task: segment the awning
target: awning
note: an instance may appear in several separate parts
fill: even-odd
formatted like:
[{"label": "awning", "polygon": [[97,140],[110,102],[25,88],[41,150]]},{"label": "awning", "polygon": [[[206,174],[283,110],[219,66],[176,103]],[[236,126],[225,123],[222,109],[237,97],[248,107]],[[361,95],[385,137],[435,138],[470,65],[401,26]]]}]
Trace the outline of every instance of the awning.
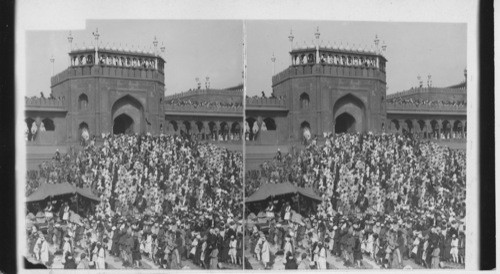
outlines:
[{"label": "awning", "polygon": [[55,184],[43,184],[33,193],[26,198],[26,202],[37,202],[42,201],[50,197],[62,196],[65,195],[78,194],[89,199],[96,201],[101,201],[98,197],[93,194],[89,188],[78,188],[66,182],[65,183]]},{"label": "awning", "polygon": [[263,201],[271,197],[282,195],[290,194],[294,194],[298,193],[304,196],[317,201],[323,201],[320,197],[315,194],[311,188],[303,188],[295,186],[288,182],[277,184],[269,183],[263,184],[256,192],[249,197],[245,199],[245,203]]}]

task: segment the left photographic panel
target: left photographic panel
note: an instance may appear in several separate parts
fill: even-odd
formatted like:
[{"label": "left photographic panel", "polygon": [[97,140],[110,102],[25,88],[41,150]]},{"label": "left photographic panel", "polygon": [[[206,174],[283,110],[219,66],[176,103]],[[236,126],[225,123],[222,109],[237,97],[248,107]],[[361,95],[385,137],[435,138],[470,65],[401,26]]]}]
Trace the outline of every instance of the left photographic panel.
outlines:
[{"label": "left photographic panel", "polygon": [[130,20],[89,20],[84,29],[36,31],[25,31],[26,85],[23,124],[26,152],[26,174],[17,180],[26,182],[23,195],[25,225],[25,243],[18,247],[25,259],[25,268],[39,267],[61,269],[242,269],[243,231],[242,227],[243,211],[243,25],[243,21],[164,20],[152,21]]}]

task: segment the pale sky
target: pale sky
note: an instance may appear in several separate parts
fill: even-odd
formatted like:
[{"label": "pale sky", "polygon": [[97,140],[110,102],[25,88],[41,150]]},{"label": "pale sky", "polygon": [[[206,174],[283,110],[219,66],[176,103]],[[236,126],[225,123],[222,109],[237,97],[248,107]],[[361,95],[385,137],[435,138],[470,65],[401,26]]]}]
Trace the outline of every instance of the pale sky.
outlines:
[{"label": "pale sky", "polygon": [[[276,58],[275,73],[280,72],[289,66],[289,42],[288,38],[291,28],[295,37],[294,44],[311,44],[318,26],[324,43],[340,43],[365,47],[371,46],[376,35],[387,44],[387,77],[388,93],[405,90],[418,85],[417,75],[421,75],[425,85],[428,74],[432,75],[433,86],[447,86],[459,83],[464,79],[463,71],[466,66],[466,24],[448,23],[400,23],[293,20],[246,20],[247,46],[247,94],[251,96],[265,91],[269,96],[271,89],[271,81],[273,66],[271,60],[273,52]],[[242,83],[242,58],[243,29],[242,20],[88,20],[84,30],[71,30],[74,38],[72,46],[90,45],[93,41],[92,33],[98,26],[101,41],[105,44],[133,47],[151,47],[154,36],[166,46],[166,75],[165,82],[167,95],[187,90],[196,87],[195,78],[199,76],[204,87],[205,76],[209,76],[212,88],[225,88]],[[67,68],[68,31],[26,31],[27,95],[39,95],[41,90],[46,94],[50,94],[50,78],[52,71],[50,60],[52,54],[55,59],[54,70],[56,74]]]},{"label": "pale sky", "polygon": [[388,94],[408,89],[418,84],[417,76],[421,75],[426,86],[427,75],[431,74],[433,86],[447,86],[459,83],[464,80],[463,71],[466,67],[467,54],[466,35],[466,24],[432,23],[402,23],[319,21],[288,21],[284,20],[276,21],[263,21],[246,21],[247,43],[247,95],[260,95],[263,89],[268,96],[271,91],[271,82],[273,66],[271,60],[273,52],[276,58],[275,70],[277,74],[289,66],[289,42],[288,38],[291,28],[295,38],[293,43],[298,42],[302,47],[305,42],[311,46],[317,26],[320,31],[320,41],[323,40],[325,45],[329,43],[355,44],[357,49],[361,43],[363,48],[374,44],[375,35],[379,36],[380,42],[385,41],[387,48],[385,55],[388,60],[387,67],[387,78]]},{"label": "pale sky", "polygon": [[[117,46],[121,43],[123,49],[126,43],[129,48],[133,45],[134,49],[153,46],[153,40],[155,35],[159,42],[158,49],[164,43],[166,50],[165,81],[166,95],[181,92],[196,87],[195,77],[199,77],[204,88],[205,76],[210,77],[210,84],[212,88],[225,88],[237,85],[242,83],[243,59],[242,49],[243,43],[243,31],[242,20],[153,20],[149,21],[141,20],[88,20],[84,30],[72,30],[73,46],[81,47],[84,42],[87,47],[94,41],[93,33],[97,26],[103,43]],[[51,56],[55,56],[54,69],[55,75],[68,67],[68,57],[67,53],[69,48],[67,37],[70,29],[63,31],[26,31],[26,54],[27,66],[26,95],[31,96],[39,96],[42,90],[46,96],[50,93],[50,78],[52,73]]]}]

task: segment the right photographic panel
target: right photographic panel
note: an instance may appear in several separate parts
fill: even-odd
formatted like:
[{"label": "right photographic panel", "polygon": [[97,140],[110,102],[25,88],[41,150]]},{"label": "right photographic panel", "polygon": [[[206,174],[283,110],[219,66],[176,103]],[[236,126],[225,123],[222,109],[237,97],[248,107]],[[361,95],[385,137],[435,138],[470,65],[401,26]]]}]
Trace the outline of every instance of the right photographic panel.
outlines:
[{"label": "right photographic panel", "polygon": [[247,67],[245,123],[245,245],[246,269],[285,269],[464,269],[466,248],[466,154],[467,124],[467,24],[315,21],[262,21],[246,21],[246,57]]}]

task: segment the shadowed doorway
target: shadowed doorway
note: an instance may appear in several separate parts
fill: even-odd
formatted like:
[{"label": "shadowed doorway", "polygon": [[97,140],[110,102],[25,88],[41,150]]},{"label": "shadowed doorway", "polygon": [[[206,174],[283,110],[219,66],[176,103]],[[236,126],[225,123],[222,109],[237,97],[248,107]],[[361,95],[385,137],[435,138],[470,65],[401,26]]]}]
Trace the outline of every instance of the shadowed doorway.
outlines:
[{"label": "shadowed doorway", "polygon": [[356,130],[355,126],[356,122],[355,118],[351,115],[347,113],[344,113],[340,115],[335,119],[335,133],[348,133],[355,132]]},{"label": "shadowed doorway", "polygon": [[113,134],[129,134],[134,133],[134,123],[133,119],[129,116],[125,114],[121,114],[114,119],[113,132]]}]

